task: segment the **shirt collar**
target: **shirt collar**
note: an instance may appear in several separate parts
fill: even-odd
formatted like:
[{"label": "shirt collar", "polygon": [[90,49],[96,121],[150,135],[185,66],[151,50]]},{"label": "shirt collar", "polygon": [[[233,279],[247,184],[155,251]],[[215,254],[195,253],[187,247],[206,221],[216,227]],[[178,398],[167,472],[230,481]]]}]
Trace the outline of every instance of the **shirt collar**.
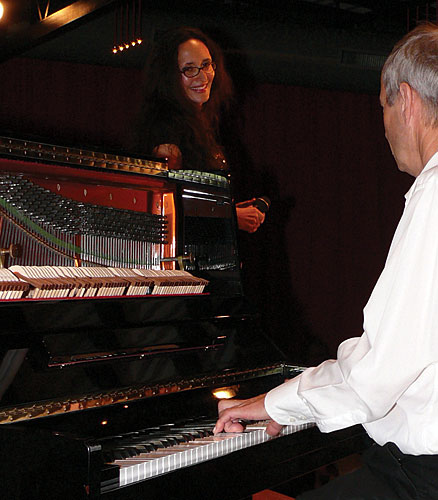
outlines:
[{"label": "shirt collar", "polygon": [[426,164],[422,171],[418,177],[420,176],[425,172],[438,165],[438,152],[436,152],[430,159]]},{"label": "shirt collar", "polygon": [[438,166],[438,152],[436,152],[429,160],[426,164],[423,169],[417,177],[411,187],[405,195],[406,202],[410,199],[418,184],[421,184],[423,179],[424,179],[424,174],[428,171]]}]

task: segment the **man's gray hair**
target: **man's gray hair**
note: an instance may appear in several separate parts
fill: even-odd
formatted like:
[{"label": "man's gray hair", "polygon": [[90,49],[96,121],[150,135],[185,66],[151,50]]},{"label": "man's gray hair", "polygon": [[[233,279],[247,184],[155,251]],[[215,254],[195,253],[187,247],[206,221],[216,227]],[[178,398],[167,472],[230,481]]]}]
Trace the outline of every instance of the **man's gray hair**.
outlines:
[{"label": "man's gray hair", "polygon": [[385,63],[382,70],[382,83],[385,87],[387,103],[393,105],[397,96],[401,83],[406,82],[418,93],[424,103],[427,115],[425,118],[427,122],[434,125],[438,125],[438,26],[428,23],[417,26],[397,43]]}]

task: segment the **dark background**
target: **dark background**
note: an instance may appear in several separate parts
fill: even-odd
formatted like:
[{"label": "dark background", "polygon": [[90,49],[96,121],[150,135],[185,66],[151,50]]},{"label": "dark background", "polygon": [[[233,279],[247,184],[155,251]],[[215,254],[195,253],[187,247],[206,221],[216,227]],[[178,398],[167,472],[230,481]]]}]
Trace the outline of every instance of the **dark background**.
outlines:
[{"label": "dark background", "polygon": [[[39,21],[37,2],[18,0],[3,2],[15,7],[3,20],[0,29],[0,134],[15,136],[37,135],[50,142],[110,149],[127,149],[141,100],[142,65],[155,32],[167,27],[183,24],[200,27],[216,39],[225,50],[227,65],[236,86],[236,101],[231,115],[227,117],[226,138],[235,176],[236,200],[267,194],[273,202],[265,223],[255,235],[239,234],[246,292],[263,316],[264,328],[296,364],[313,364],[335,355],[339,341],[362,334],[362,309],[381,270],[412,179],[398,171],[385,139],[378,96],[380,68],[394,43],[419,21],[436,19],[436,2],[380,1],[228,1],[141,2],[140,28],[143,44],[113,55],[126,14],[133,16],[129,2],[103,1],[91,13],[50,24],[51,15],[72,2],[51,2],[47,17]],[[91,3],[84,1],[73,4],[79,6]],[[40,9],[44,10],[46,2],[40,2]]]}]

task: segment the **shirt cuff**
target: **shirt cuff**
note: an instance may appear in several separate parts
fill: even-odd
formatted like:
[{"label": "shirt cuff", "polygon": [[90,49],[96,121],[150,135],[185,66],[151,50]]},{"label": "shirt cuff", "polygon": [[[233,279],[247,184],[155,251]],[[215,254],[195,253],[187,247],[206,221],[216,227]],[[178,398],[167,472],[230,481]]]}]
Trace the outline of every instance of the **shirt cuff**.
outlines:
[{"label": "shirt cuff", "polygon": [[298,389],[300,376],[298,376],[278,386],[267,393],[264,402],[266,411],[272,420],[282,425],[286,425],[308,423],[315,422],[315,418],[307,405],[298,394]]}]

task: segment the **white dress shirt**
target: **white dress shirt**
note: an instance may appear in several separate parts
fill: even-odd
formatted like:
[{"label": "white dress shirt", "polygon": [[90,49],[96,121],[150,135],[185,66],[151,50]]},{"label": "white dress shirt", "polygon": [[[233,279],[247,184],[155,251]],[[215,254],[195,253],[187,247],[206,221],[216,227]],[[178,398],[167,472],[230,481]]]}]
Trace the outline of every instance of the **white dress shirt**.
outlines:
[{"label": "white dress shirt", "polygon": [[317,367],[308,368],[299,376],[270,391],[265,398],[266,412],[279,424],[289,424],[294,421],[315,422],[322,432],[328,432],[362,423],[370,437],[380,445],[393,441],[405,454],[438,454],[438,152],[428,162],[406,195],[405,209],[394,236],[384,268],[364,310],[364,332],[361,337],[349,338],[338,347],[337,360],[327,360]]}]

